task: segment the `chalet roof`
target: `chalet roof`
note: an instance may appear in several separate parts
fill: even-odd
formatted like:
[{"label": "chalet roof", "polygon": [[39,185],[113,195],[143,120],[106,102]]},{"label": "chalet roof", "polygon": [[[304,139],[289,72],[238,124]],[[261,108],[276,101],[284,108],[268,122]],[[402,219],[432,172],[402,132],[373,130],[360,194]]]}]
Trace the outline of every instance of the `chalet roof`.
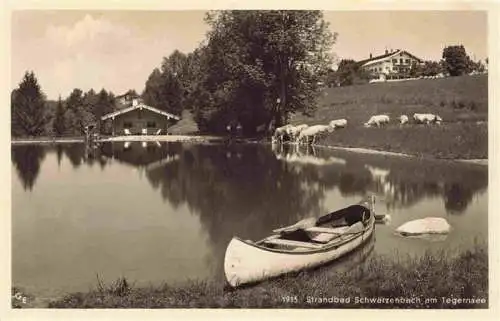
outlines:
[{"label": "chalet roof", "polygon": [[414,59],[420,62],[423,60],[415,56],[404,50],[397,49],[396,51],[381,55],[367,59],[359,61],[358,64],[362,66],[364,65],[371,64],[381,61],[382,61],[402,53],[404,53],[410,56]]},{"label": "chalet roof", "polygon": [[171,119],[180,120],[180,117],[172,114],[153,107],[146,105],[142,103],[139,103],[139,104],[128,107],[105,115],[101,117],[103,121],[107,119],[116,117],[123,114],[130,112],[137,109],[141,109],[139,110],[145,109],[164,116]]}]

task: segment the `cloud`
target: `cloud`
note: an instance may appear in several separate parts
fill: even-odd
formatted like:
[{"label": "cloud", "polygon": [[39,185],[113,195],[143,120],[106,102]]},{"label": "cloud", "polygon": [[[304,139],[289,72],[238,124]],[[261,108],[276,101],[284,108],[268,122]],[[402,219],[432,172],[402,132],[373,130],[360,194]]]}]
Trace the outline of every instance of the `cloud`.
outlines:
[{"label": "cloud", "polygon": [[73,88],[79,88],[85,91],[91,88],[98,90],[104,88],[119,94],[131,88],[141,91],[147,78],[154,67],[160,63],[165,39],[153,43],[145,38],[136,30],[129,27],[87,14],[82,18],[70,25],[51,25],[47,27],[42,37],[32,37],[24,41],[18,40],[13,50],[15,57],[12,68],[13,73],[12,78],[13,89],[17,86],[25,70],[33,70],[39,79],[43,91],[48,95],[49,99],[55,99],[60,94],[63,98],[69,95]]},{"label": "cloud", "polygon": [[87,14],[83,19],[78,21],[72,27],[62,26],[48,26],[45,37],[48,43],[58,49],[68,54],[75,54],[83,52],[94,52],[97,50],[110,54],[117,53],[124,50],[130,49],[136,37],[131,30],[121,25],[114,24],[104,19],[97,19]]}]

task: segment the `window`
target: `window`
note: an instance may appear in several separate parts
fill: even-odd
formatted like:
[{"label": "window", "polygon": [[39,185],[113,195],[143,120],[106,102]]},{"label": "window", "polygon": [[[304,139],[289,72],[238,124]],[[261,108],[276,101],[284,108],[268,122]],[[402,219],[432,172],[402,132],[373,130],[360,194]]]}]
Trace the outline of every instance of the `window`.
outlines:
[{"label": "window", "polygon": [[398,67],[396,65],[394,68],[394,71],[398,71]]},{"label": "window", "polygon": [[394,64],[397,64],[397,59],[392,59],[392,63]]},{"label": "window", "polygon": [[405,63],[408,64],[410,63],[410,59],[405,59]]},{"label": "window", "polygon": [[400,64],[403,64],[403,58],[400,58]]},{"label": "window", "polygon": [[132,122],[124,122],[124,123],[123,127],[126,128],[132,128],[133,126],[132,127]]},{"label": "window", "polygon": [[156,128],[156,123],[153,121],[148,121],[147,124],[147,128]]}]

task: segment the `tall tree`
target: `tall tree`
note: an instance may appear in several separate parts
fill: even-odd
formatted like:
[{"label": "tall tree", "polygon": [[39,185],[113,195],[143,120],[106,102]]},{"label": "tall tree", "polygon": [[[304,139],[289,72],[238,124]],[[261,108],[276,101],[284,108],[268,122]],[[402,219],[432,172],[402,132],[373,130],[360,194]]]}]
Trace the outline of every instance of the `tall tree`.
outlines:
[{"label": "tall tree", "polygon": [[157,68],[153,70],[146,82],[144,91],[142,95],[145,103],[165,111],[178,115],[182,112],[184,92],[181,76],[181,64],[186,62],[184,57],[182,61],[177,52],[174,52],[169,58],[165,58],[162,64],[161,71]]},{"label": "tall tree", "polygon": [[60,136],[64,135],[66,131],[65,116],[65,110],[60,95],[59,97],[56,108],[54,121],[53,122],[53,131],[56,136]]},{"label": "tall tree", "polygon": [[161,71],[157,68],[155,68],[146,81],[145,88],[142,94],[142,97],[147,105],[151,105],[157,108],[163,109],[161,105],[162,103],[162,92],[163,88],[162,79],[162,75]]},{"label": "tall tree", "polygon": [[261,125],[268,125],[272,122],[276,126],[283,124],[292,113],[301,112],[307,114],[313,112],[318,94],[331,64],[330,48],[337,36],[330,33],[320,11],[257,11],[232,11],[212,12],[207,15],[206,20],[211,29],[208,35],[204,61],[209,67],[204,69],[207,73],[202,81],[211,98],[196,110],[196,115],[213,131],[223,130],[226,123],[236,121],[242,124],[245,132],[251,134]]},{"label": "tall tree", "polygon": [[13,91],[11,95],[11,130],[12,136],[38,136],[44,133],[44,128],[50,120],[47,114],[46,107],[46,99],[41,89],[37,79],[33,72],[26,72],[18,88]]},{"label": "tall tree", "polygon": [[83,95],[83,110],[84,110],[95,115],[95,112],[97,108],[98,96],[94,90],[95,89],[91,89]]},{"label": "tall tree", "polygon": [[444,60],[444,66],[450,75],[451,76],[459,76],[466,73],[470,73],[471,63],[470,65],[471,59],[467,54],[465,49],[463,45],[456,45],[454,46],[448,46],[443,49],[442,57]]},{"label": "tall tree", "polygon": [[94,103],[95,96],[95,92],[91,90],[84,95],[82,90],[75,88],[71,93],[67,100],[66,99],[67,111],[65,116],[66,120],[66,128],[68,129],[68,133],[74,135],[83,135],[85,132],[85,126],[95,122],[95,117],[92,112],[91,107]]},{"label": "tall tree", "polygon": [[66,103],[68,110],[72,110],[75,111],[84,104],[83,97],[83,92],[81,89],[75,88],[70,94],[66,101]]}]

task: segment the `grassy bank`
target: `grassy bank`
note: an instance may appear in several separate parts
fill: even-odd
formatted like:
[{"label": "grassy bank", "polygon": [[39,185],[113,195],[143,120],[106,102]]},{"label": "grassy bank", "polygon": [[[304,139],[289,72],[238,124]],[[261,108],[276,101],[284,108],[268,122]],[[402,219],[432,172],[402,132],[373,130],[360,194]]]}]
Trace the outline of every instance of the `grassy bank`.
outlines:
[{"label": "grassy bank", "polygon": [[421,157],[429,157],[443,159],[488,159],[488,131],[486,123],[482,125],[466,123],[464,124],[453,123],[440,126],[411,125],[404,127],[397,125],[392,125],[385,128],[374,128],[352,127],[339,130],[319,140],[319,144],[329,146],[352,147],[362,147],[377,150],[401,153]]},{"label": "grassy bank", "polygon": [[[487,246],[477,245],[472,249],[453,256],[450,252],[430,253],[418,258],[408,258],[396,261],[383,257],[372,258],[352,269],[342,272],[334,271],[330,265],[316,270],[270,280],[254,286],[234,290],[226,288],[222,282],[218,283],[193,281],[181,287],[173,287],[166,285],[158,287],[140,288],[131,287],[125,279],[118,280],[115,284],[107,286],[100,284],[95,291],[71,294],[57,301],[50,303],[49,308],[215,308],[401,308],[488,308],[488,263]],[[371,298],[399,298],[399,301],[381,302],[357,301],[355,297],[364,299]],[[486,303],[472,304],[457,300],[466,298],[471,299],[484,299]],[[344,302],[331,302],[336,298]],[[436,298],[432,301],[426,299]]]},{"label": "grassy bank", "polygon": [[[325,124],[334,119],[345,118],[349,121],[347,128],[334,132],[319,143],[330,146],[355,147],[402,153],[418,156],[452,159],[488,158],[488,90],[487,75],[480,75],[408,81],[404,82],[371,84],[332,88],[325,91],[319,102],[319,107],[312,118],[297,114],[290,120],[294,124]],[[410,116],[416,113],[432,113],[440,115],[444,121],[441,126],[410,125],[402,127],[397,124],[397,118],[403,114]],[[386,114],[392,118],[392,124],[384,128],[364,128],[362,124],[375,114]]]}]

